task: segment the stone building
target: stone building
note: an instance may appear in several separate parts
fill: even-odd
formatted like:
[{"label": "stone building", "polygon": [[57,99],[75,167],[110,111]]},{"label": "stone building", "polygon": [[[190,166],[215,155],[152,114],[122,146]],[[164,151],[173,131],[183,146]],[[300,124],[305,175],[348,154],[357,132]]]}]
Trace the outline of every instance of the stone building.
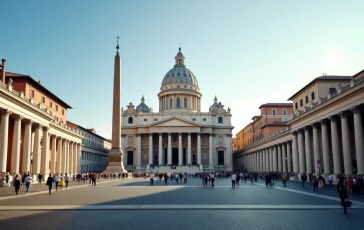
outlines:
[{"label": "stone building", "polygon": [[151,165],[166,165],[185,166],[190,165],[196,167],[190,167],[197,171],[219,170],[232,171],[232,129],[230,108],[225,109],[223,104],[215,97],[213,103],[210,107],[208,112],[201,112],[201,102],[202,94],[199,87],[196,76],[185,66],[185,59],[180,49],[175,58],[175,64],[173,68],[167,72],[163,78],[158,96],[159,100],[159,112],[153,112],[153,109],[148,106],[144,97],[141,98],[140,104],[136,106],[130,103],[122,113],[121,118],[121,129],[122,149],[124,153],[124,165],[126,170],[147,171]]},{"label": "stone building", "polygon": [[0,125],[0,172],[10,172],[11,174],[25,172],[30,172],[36,174],[41,173],[48,174],[49,172],[72,173],[79,172],[80,153],[82,136],[78,131],[70,127],[66,124],[67,116],[67,109],[71,109],[70,106],[50,91],[38,81],[34,80],[31,76],[27,75],[5,72],[5,66],[6,62],[3,58],[1,68],[0,91],[0,110],[1,114]]},{"label": "stone building", "polygon": [[111,141],[104,138],[96,133],[95,129],[87,129],[79,125],[73,123],[68,120],[66,124],[78,131],[82,136],[81,152],[80,163],[80,171],[83,172],[102,172],[106,168],[108,161],[108,153],[111,148]]},{"label": "stone building", "polygon": [[294,111],[293,118],[287,122],[288,127],[243,148],[234,153],[234,168],[239,169],[245,168],[251,171],[267,172],[271,171],[293,173],[297,179],[304,173],[327,176],[332,173],[335,177],[341,174],[351,175],[355,174],[364,175],[363,117],[364,109],[364,70],[352,76],[329,76],[325,75],[314,79],[288,99],[294,103]]}]

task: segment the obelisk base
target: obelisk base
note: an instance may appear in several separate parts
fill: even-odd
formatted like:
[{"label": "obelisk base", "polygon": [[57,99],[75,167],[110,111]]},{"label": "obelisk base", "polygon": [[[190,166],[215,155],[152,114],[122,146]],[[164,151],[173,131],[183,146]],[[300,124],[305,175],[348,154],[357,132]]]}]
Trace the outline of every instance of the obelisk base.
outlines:
[{"label": "obelisk base", "polygon": [[124,154],[123,154],[122,150],[118,149],[111,149],[108,154],[108,165],[106,169],[105,168],[104,173],[125,173],[127,172],[124,167],[123,162],[123,158]]}]

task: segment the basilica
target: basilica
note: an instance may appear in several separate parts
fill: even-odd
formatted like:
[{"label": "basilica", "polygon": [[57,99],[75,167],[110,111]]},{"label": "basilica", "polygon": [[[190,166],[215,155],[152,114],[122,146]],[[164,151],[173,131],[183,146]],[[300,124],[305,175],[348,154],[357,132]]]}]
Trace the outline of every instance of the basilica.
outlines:
[{"label": "basilica", "polygon": [[207,112],[201,112],[201,100],[202,96],[196,76],[185,66],[185,58],[180,49],[175,58],[175,66],[166,73],[163,79],[158,96],[159,100],[159,112],[155,112],[146,104],[146,100],[142,96],[140,104],[136,106],[131,103],[121,112],[121,148],[124,154],[123,161],[126,170],[135,171],[149,171],[151,167],[160,167],[173,166],[193,169],[198,172],[207,171],[232,171],[232,129],[230,108],[225,109],[222,103],[215,97],[212,104]]}]

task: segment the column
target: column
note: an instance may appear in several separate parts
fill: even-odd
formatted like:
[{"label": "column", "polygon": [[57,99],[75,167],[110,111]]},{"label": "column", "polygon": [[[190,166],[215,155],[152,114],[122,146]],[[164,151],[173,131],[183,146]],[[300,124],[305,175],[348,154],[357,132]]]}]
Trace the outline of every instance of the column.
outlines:
[{"label": "column", "polygon": [[269,160],[269,148],[266,148],[265,151],[265,167],[266,167],[265,171],[267,172],[271,171],[268,169],[270,169]]},{"label": "column", "polygon": [[286,147],[286,143],[282,143],[281,147],[282,149],[282,170],[283,170],[282,172],[286,173],[287,171],[287,162]]},{"label": "column", "polygon": [[298,141],[297,132],[295,132],[291,135],[293,135],[292,152],[293,168],[293,172],[297,174],[298,173],[299,173],[298,156]]},{"label": "column", "polygon": [[273,151],[271,146],[269,149],[269,167],[270,171],[274,171],[273,168]]},{"label": "column", "polygon": [[22,172],[26,172],[30,171],[31,159],[31,142],[32,126],[32,122],[31,120],[27,120],[23,123],[25,123],[24,137],[23,152],[23,159]]},{"label": "column", "polygon": [[212,138],[212,134],[209,134],[209,165],[212,166],[213,166],[213,151],[212,147],[213,149]]},{"label": "column", "polygon": [[357,163],[357,167],[358,175],[364,175],[364,154],[363,135],[363,129],[361,116],[360,111],[357,107],[356,107],[352,109],[352,110],[354,118],[354,125],[355,141],[356,155]]},{"label": "column", "polygon": [[151,133],[149,133],[149,164],[153,164],[153,134]]},{"label": "column", "polygon": [[300,131],[299,129],[298,134],[298,145],[299,161],[299,165],[300,175],[301,175],[306,172],[305,151],[304,153],[304,137],[301,129]]},{"label": "column", "polygon": [[273,170],[274,172],[278,172],[277,161],[277,146],[273,146]]},{"label": "column", "polygon": [[287,157],[287,168],[288,172],[293,172],[292,169],[292,161],[291,146],[291,141],[289,141],[286,143]]},{"label": "column", "polygon": [[259,171],[262,172],[263,172],[263,150],[260,150],[259,153],[260,162]]},{"label": "column", "polygon": [[171,145],[172,147],[171,140],[171,133],[168,133],[168,151],[167,149],[168,155],[167,153],[168,160],[167,158],[168,165],[172,164],[172,149]]},{"label": "column", "polygon": [[10,172],[13,173],[19,173],[20,165],[20,154],[21,134],[21,122],[23,118],[24,117],[18,116],[17,115],[14,119],[14,127],[12,143],[13,150],[12,153],[11,168]]},{"label": "column", "polygon": [[306,173],[310,174],[313,173],[312,164],[312,154],[311,149],[310,136],[310,132],[309,127],[305,127],[304,131],[305,139],[305,147],[306,165]]},{"label": "column", "polygon": [[277,147],[278,151],[278,172],[282,172],[282,145],[280,144],[279,143]]},{"label": "column", "polygon": [[81,150],[81,144],[78,144],[77,147],[77,152],[76,150],[77,154],[77,163],[76,167],[77,165],[76,171],[79,172],[80,172],[80,164]]},{"label": "column", "polygon": [[69,162],[68,160],[69,164],[69,171],[68,169],[69,174],[75,173],[73,171],[73,163],[74,165],[73,158],[73,147],[75,143],[73,142],[71,142],[69,148]]},{"label": "column", "polygon": [[49,148],[50,150],[49,141],[49,127],[43,127],[43,136],[42,145],[43,143],[42,150],[42,159],[41,172],[44,173],[43,179],[46,180],[46,177],[49,173]]},{"label": "column", "polygon": [[352,171],[352,160],[350,144],[350,138],[348,121],[347,117],[347,113],[342,112],[342,113],[339,114],[341,118],[341,122],[342,140],[343,153],[344,161],[344,168],[346,176],[352,176],[353,172]]},{"label": "column", "polygon": [[51,150],[51,168],[50,170],[52,174],[56,172],[56,142],[57,136],[53,135],[51,138],[52,145]]},{"label": "column", "polygon": [[62,171],[62,162],[63,156],[62,158],[63,148],[63,142],[61,136],[58,140],[57,151],[57,158],[56,171],[57,173],[61,173]]},{"label": "column", "polygon": [[319,138],[318,129],[317,125],[313,124],[312,126],[313,130],[313,144],[314,156],[315,174],[318,177],[320,174],[320,170],[321,164],[320,167],[318,166],[317,161],[320,160],[319,143]]},{"label": "column", "polygon": [[334,173],[336,176],[342,174],[341,166],[341,162],[339,144],[339,140],[338,133],[337,122],[335,118],[333,117],[330,118],[331,128],[331,135],[332,145],[333,157],[334,169]]},{"label": "column", "polygon": [[159,133],[159,152],[158,165],[163,165],[163,146],[162,137],[162,133]]},{"label": "column", "polygon": [[[78,158],[79,152],[77,151],[78,149],[78,145],[79,145],[78,143],[74,143],[73,148],[73,170],[72,170],[74,174],[79,172],[78,169],[78,162],[79,164]],[[101,156],[100,157],[101,159]]]},{"label": "column", "polygon": [[37,174],[41,173],[40,172],[41,157],[40,146],[40,132],[41,126],[38,124],[36,124],[35,127],[34,143],[33,154],[33,164],[32,173]]},{"label": "column", "polygon": [[188,133],[188,148],[187,155],[188,153],[187,158],[189,166],[192,162],[191,161],[192,150],[190,149],[192,148],[191,143],[191,133]]},{"label": "column", "polygon": [[11,112],[8,110],[1,112],[1,117],[0,136],[0,172],[6,172],[7,161],[8,145],[8,140],[9,120],[9,116]]},{"label": "column", "polygon": [[138,143],[137,150],[138,157],[137,158],[137,165],[140,166],[141,166],[142,150],[142,143],[141,138],[142,140],[142,134],[137,134]]},{"label": "column", "polygon": [[62,172],[60,173],[66,173],[67,169],[67,161],[68,145],[68,140],[65,139],[63,142],[63,146],[62,151],[63,149],[62,155],[63,159],[62,160],[62,169],[61,167]]},{"label": "column", "polygon": [[183,155],[182,140],[182,133],[178,133],[179,137],[178,150],[178,157],[179,155],[178,165],[183,165]]},{"label": "column", "polygon": [[326,178],[330,175],[332,171],[330,162],[329,151],[329,144],[328,135],[327,124],[325,120],[321,120],[323,121],[320,121],[321,125],[322,141],[323,162],[324,170],[324,174]]},{"label": "column", "polygon": [[199,133],[197,133],[197,162],[200,166],[201,164],[201,134]]}]

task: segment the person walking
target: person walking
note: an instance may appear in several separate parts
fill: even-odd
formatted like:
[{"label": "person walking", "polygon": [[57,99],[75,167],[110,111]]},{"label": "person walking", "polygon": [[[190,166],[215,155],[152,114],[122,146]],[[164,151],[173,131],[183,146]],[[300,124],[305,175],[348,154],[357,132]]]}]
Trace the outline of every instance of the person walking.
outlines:
[{"label": "person walking", "polygon": [[215,177],[215,173],[213,172],[210,173],[211,187],[214,187]]},{"label": "person walking", "polygon": [[305,187],[305,183],[307,179],[307,175],[304,173],[301,177],[302,185],[303,189]]},{"label": "person walking", "polygon": [[63,189],[65,185],[65,180],[63,176],[61,176],[60,179],[59,184],[58,184],[60,188],[60,190],[64,190]]},{"label": "person walking", "polygon": [[333,177],[334,176],[330,175],[328,177],[328,181],[331,188],[333,184]]},{"label": "person walking", "polygon": [[324,182],[322,178],[323,177],[319,177],[318,182],[318,188],[319,192],[322,192],[324,186]]},{"label": "person walking", "polygon": [[234,188],[236,184],[236,175],[234,172],[231,176],[232,188]]},{"label": "person walking", "polygon": [[28,194],[29,193],[32,180],[32,179],[29,173],[28,173],[26,177],[25,178],[26,190],[26,194]]},{"label": "person walking", "polygon": [[68,188],[69,180],[70,179],[67,173],[66,173],[64,177],[65,181],[65,187]]},{"label": "person walking", "polygon": [[56,192],[58,191],[59,181],[60,183],[60,178],[58,173],[56,173],[54,177],[55,184]]},{"label": "person walking", "polygon": [[47,179],[46,185],[48,186],[49,190],[49,194],[51,194],[53,183],[55,182],[54,178],[53,178],[51,173],[49,173],[49,177]]},{"label": "person walking", "polygon": [[154,175],[152,171],[150,174],[150,186],[153,186],[154,182]]},{"label": "person walking", "polygon": [[175,174],[176,182],[178,185],[179,177],[179,173],[177,173]]},{"label": "person walking", "polygon": [[208,176],[206,172],[203,176],[204,186],[205,187],[207,187],[208,183]]},{"label": "person walking", "polygon": [[14,182],[15,192],[17,196],[20,188],[21,181],[20,180],[20,176],[17,174],[14,179]]},{"label": "person walking", "polygon": [[351,202],[348,199],[348,195],[346,190],[342,179],[338,181],[337,190],[338,191],[341,202],[341,206],[343,207],[345,215],[346,213],[347,215],[347,207],[349,207],[351,206]]},{"label": "person walking", "polygon": [[286,186],[287,177],[285,173],[282,175],[282,181],[285,188]]},{"label": "person walking", "polygon": [[168,174],[166,173],[164,173],[164,177],[165,185],[167,185],[168,178]]},{"label": "person walking", "polygon": [[317,176],[314,176],[312,177],[313,191],[318,191],[318,181],[316,177]]}]

